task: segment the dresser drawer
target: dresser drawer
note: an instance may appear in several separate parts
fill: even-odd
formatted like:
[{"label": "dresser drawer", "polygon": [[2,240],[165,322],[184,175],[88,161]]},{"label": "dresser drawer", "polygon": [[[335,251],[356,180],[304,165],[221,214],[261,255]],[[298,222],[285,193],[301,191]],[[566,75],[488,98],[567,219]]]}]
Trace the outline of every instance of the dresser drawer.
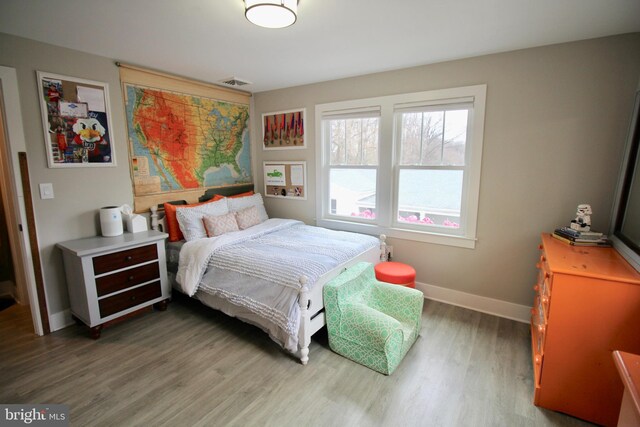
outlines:
[{"label": "dresser drawer", "polygon": [[153,283],[137,288],[109,297],[99,300],[100,317],[104,318],[111,315],[159,297],[162,295],[161,282],[158,281]]},{"label": "dresser drawer", "polygon": [[101,277],[96,279],[96,288],[98,296],[102,296],[124,289],[149,281],[160,278],[159,264],[157,262],[145,265],[122,271]]},{"label": "dresser drawer", "polygon": [[543,296],[550,297],[551,279],[551,274],[544,270],[545,269],[540,269],[538,273],[538,278],[535,289],[539,296]]},{"label": "dresser drawer", "polygon": [[533,352],[541,356],[544,352],[545,335],[546,333],[547,321],[545,314],[545,309],[539,297],[536,297],[534,301],[534,307],[531,311],[531,328],[532,334]]},{"label": "dresser drawer", "polygon": [[93,258],[94,275],[96,275],[138,264],[144,262],[153,260],[158,258],[156,243],[150,245],[144,246],[100,256]]}]

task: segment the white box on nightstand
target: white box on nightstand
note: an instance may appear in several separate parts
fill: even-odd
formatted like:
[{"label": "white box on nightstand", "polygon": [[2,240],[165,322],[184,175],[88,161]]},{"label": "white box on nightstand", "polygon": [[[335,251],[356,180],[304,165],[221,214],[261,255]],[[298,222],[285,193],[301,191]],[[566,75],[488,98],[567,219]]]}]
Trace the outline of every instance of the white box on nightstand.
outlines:
[{"label": "white box on nightstand", "polygon": [[136,214],[123,214],[123,219],[125,223],[127,231],[133,233],[140,232],[148,230],[147,220],[144,216]]}]

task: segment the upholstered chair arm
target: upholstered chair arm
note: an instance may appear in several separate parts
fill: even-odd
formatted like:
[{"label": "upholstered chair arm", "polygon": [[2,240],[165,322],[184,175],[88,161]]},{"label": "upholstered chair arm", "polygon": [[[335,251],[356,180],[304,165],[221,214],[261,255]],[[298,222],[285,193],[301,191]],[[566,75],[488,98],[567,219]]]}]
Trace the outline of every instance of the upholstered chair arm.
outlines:
[{"label": "upholstered chair arm", "polygon": [[403,331],[400,322],[392,317],[365,305],[361,304],[346,304],[341,307],[341,319],[339,332],[342,337],[365,347],[380,348],[384,348],[388,340],[395,338],[402,342]]},{"label": "upholstered chair arm", "polygon": [[424,300],[424,296],[422,292],[408,287],[376,281],[373,288],[369,305],[382,312],[403,322],[411,322],[421,318]]}]

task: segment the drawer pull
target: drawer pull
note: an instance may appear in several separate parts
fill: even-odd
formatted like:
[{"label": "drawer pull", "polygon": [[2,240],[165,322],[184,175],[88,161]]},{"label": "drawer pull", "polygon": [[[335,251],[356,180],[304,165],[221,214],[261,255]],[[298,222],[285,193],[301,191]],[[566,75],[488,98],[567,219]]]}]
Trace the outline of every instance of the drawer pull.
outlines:
[{"label": "drawer pull", "polygon": [[534,359],[536,365],[540,365],[542,361],[540,356],[538,355],[536,355]]},{"label": "drawer pull", "polygon": [[134,276],[132,275],[128,277],[128,281],[130,281],[134,280]]},{"label": "drawer pull", "polygon": [[129,255],[129,257],[128,255],[125,259],[126,261],[130,261],[134,258],[133,257]]},{"label": "drawer pull", "polygon": [[537,284],[533,286],[533,290],[537,292],[537,290],[538,292],[540,288],[538,284]]},{"label": "drawer pull", "polygon": [[99,305],[101,319],[140,305],[151,301],[162,296],[162,285],[160,279],[154,282],[137,288],[127,290],[121,293],[113,295],[100,299],[98,303]]},{"label": "drawer pull", "polygon": [[538,247],[539,250],[543,250],[543,245],[541,244],[539,244]]}]

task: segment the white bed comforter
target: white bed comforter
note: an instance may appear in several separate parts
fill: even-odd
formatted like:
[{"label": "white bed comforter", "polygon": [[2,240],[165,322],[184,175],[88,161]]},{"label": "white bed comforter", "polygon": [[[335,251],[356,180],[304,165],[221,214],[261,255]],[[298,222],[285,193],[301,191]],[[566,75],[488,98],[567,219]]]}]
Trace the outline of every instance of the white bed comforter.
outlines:
[{"label": "white bed comforter", "polygon": [[297,303],[300,287],[299,279],[304,274],[308,279],[307,286],[311,289],[322,274],[378,245],[378,239],[364,235],[330,230],[306,225],[299,221],[280,219],[271,219],[248,229],[213,238],[202,239],[186,243],[181,250],[179,268],[176,278],[183,292],[192,296],[198,291],[226,300],[223,312],[250,321],[268,332],[272,339],[291,352],[297,351],[299,322],[299,307]]}]

